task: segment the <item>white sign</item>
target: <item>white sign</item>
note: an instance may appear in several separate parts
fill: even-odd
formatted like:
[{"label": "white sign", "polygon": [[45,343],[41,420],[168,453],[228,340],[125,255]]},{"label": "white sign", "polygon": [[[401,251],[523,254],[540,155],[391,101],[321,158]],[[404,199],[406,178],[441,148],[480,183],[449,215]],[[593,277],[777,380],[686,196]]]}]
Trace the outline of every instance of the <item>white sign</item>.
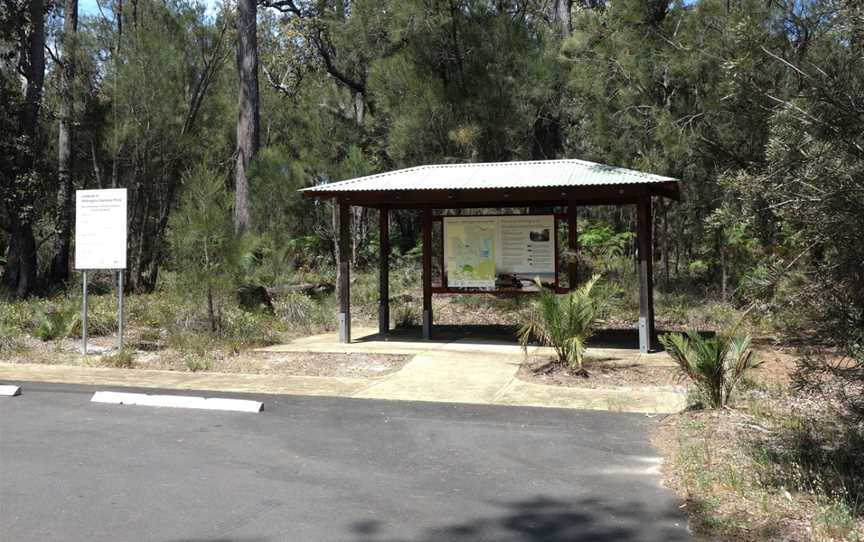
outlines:
[{"label": "white sign", "polygon": [[499,218],[499,231],[498,272],[519,275],[526,275],[532,279],[538,275],[543,279],[554,279],[555,265],[555,242],[554,215],[525,215],[523,216],[503,216]]},{"label": "white sign", "polygon": [[528,290],[537,290],[533,280],[538,278],[545,284],[555,283],[555,220],[553,215],[512,215],[505,216],[444,217],[444,251],[448,286],[457,288],[502,289],[514,288]]},{"label": "white sign", "polygon": [[76,190],[75,260],[75,270],[116,269],[126,269],[127,235],[127,189],[103,189],[101,190]]}]

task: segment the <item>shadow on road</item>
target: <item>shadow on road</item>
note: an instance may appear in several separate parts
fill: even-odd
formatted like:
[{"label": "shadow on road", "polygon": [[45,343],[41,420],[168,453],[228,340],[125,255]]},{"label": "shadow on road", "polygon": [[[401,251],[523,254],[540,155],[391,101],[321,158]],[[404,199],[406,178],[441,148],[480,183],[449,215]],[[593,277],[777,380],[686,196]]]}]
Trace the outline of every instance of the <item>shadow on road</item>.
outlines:
[{"label": "shadow on road", "polygon": [[686,531],[686,517],[675,508],[661,513],[646,510],[642,505],[627,501],[617,503],[613,505],[589,498],[566,501],[538,497],[530,500],[492,503],[504,510],[500,516],[484,518],[428,529],[424,534],[413,538],[392,538],[385,535],[386,525],[378,520],[357,522],[350,527],[356,542],[463,542],[485,540],[500,542],[584,542],[595,541],[638,542],[691,540]]}]

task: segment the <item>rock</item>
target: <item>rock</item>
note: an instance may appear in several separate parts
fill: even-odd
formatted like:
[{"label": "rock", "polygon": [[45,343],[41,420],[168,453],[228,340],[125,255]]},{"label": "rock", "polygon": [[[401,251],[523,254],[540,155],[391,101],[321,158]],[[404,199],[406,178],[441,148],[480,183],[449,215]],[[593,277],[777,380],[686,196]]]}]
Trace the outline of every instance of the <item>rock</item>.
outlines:
[{"label": "rock", "polygon": [[275,313],[270,296],[267,289],[262,286],[252,285],[243,285],[238,288],[237,293],[237,299],[239,304],[243,309],[251,312],[264,311],[271,314]]}]

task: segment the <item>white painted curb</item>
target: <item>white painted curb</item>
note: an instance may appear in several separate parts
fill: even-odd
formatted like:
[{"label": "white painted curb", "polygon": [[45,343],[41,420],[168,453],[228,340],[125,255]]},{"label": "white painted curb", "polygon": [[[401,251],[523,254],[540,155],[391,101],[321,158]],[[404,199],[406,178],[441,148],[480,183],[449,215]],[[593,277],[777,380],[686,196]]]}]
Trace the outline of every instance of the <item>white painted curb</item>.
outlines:
[{"label": "white painted curb", "polygon": [[93,394],[91,402],[114,404],[161,407],[167,407],[246,412],[260,412],[263,408],[263,403],[258,401],[219,398],[208,398],[192,396],[158,395],[151,395],[139,393],[129,393],[100,391]]},{"label": "white painted curb", "polygon": [[15,396],[20,395],[20,387],[12,385],[0,385],[0,396]]}]

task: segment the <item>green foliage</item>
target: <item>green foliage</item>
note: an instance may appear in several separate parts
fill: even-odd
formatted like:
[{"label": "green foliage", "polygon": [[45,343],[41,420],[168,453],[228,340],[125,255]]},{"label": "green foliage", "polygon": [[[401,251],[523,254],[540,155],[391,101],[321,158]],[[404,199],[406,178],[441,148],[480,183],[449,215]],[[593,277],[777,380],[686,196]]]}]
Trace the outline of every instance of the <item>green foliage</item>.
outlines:
[{"label": "green foliage", "polygon": [[221,335],[222,341],[228,345],[230,351],[236,353],[256,347],[267,346],[278,342],[278,336],[277,331],[278,321],[266,313],[253,313],[232,307],[225,311]]},{"label": "green foliage", "polygon": [[594,277],[574,291],[560,295],[544,287],[537,281],[539,290],[538,297],[532,303],[532,309],[518,331],[519,342],[526,352],[531,341],[535,339],[545,346],[552,347],[555,351],[559,362],[567,364],[572,370],[585,375],[583,365],[584,353],[587,347],[587,341],[593,333],[593,327],[598,308],[598,299],[592,295],[592,291],[599,278],[599,274]]},{"label": "green foliage", "polygon": [[578,235],[578,244],[580,252],[584,252],[595,259],[620,257],[625,254],[625,250],[630,247],[636,236],[634,232],[615,232],[610,224],[597,221],[590,221]]},{"label": "green foliage", "polygon": [[840,539],[853,533],[856,521],[864,512],[864,482],[860,475],[864,462],[864,434],[859,426],[839,426],[831,421],[806,419],[797,416],[784,421],[784,428],[773,438],[761,439],[751,443],[750,453],[754,459],[760,479],[767,486],[814,495],[820,503],[819,511],[814,520],[814,525],[821,535]]},{"label": "green foliage", "polygon": [[184,363],[188,371],[193,372],[209,371],[213,363],[208,356],[193,353],[191,354],[187,354],[184,358]]},{"label": "green foliage", "polygon": [[254,260],[255,238],[247,233],[235,234],[231,217],[231,196],[225,188],[224,177],[217,172],[202,166],[195,169],[185,179],[185,188],[180,207],[172,219],[172,238],[176,264],[181,271],[179,278],[186,289],[206,304],[207,316],[212,332],[219,332],[223,325],[222,318],[223,306],[233,297],[234,291],[243,281]]},{"label": "green foliage", "polygon": [[329,295],[319,299],[314,299],[297,292],[293,292],[277,299],[274,303],[277,317],[288,330],[309,334],[328,329],[332,329],[335,324],[335,317],[336,309],[335,296]]},{"label": "green foliage", "polygon": [[11,327],[0,325],[0,355],[1,355],[22,350],[24,347],[23,339],[21,331]]},{"label": "green foliage", "polygon": [[723,408],[727,406],[736,387],[745,375],[746,371],[758,365],[750,346],[750,337],[737,337],[721,335],[705,337],[697,332],[691,331],[685,334],[675,333],[660,336],[660,341],[666,351],[678,365],[680,370],[698,389],[707,405],[712,408]]},{"label": "green foliage", "polygon": [[76,319],[81,317],[76,315],[74,308],[67,308],[61,309],[40,309],[37,315],[36,325],[33,331],[34,336],[44,341],[49,341],[64,338],[72,332]]},{"label": "green foliage", "polygon": [[105,367],[130,369],[135,367],[135,354],[133,350],[126,348],[122,350],[103,355],[98,358],[98,365]]},{"label": "green foliage", "polygon": [[5,328],[11,331],[24,332],[30,331],[34,323],[34,309],[33,302],[7,302],[0,299],[0,328]]},{"label": "green foliage", "polygon": [[420,325],[420,308],[416,303],[408,302],[396,304],[393,314],[394,327],[397,329],[405,329],[414,328]]}]

